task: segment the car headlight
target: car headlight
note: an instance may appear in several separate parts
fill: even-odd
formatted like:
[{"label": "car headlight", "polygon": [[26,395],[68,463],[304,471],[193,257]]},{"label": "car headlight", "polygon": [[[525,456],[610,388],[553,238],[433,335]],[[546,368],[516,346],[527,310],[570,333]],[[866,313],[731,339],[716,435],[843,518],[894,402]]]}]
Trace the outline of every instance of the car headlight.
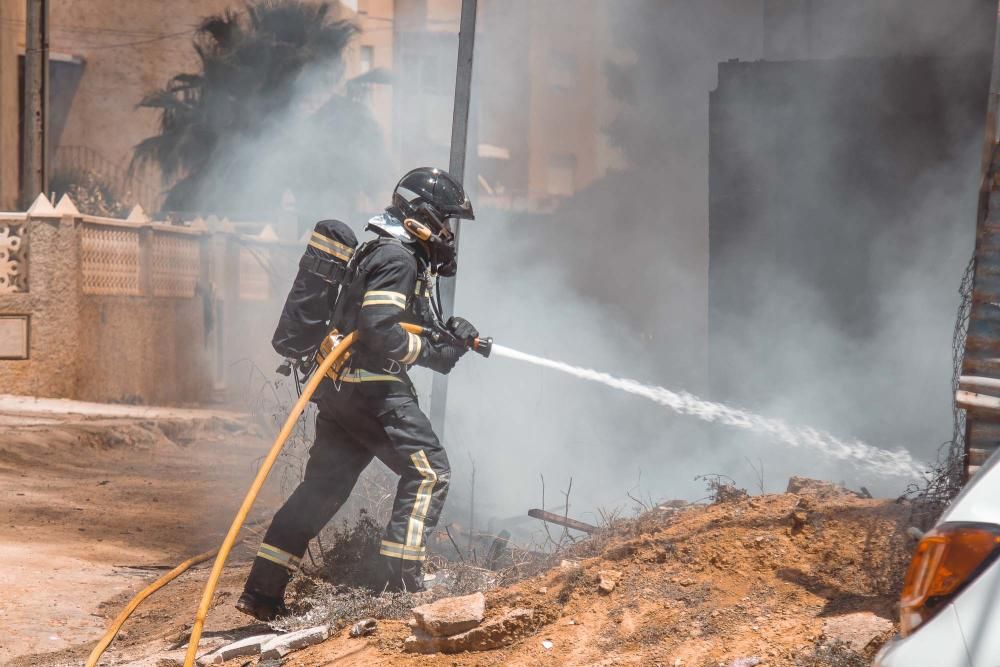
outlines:
[{"label": "car headlight", "polygon": [[906,637],[931,618],[994,561],[1000,553],[1000,526],[976,523],[945,523],[925,534],[918,545],[905,579],[900,604],[900,616],[901,634]]}]

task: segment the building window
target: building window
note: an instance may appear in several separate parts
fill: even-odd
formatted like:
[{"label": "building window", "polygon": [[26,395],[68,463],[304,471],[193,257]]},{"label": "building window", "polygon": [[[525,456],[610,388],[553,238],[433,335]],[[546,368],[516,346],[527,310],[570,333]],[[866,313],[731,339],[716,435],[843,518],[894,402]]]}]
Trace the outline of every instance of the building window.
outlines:
[{"label": "building window", "polygon": [[575,192],[575,174],[577,163],[575,156],[569,154],[551,155],[548,162],[547,179],[547,187],[549,194],[559,196],[569,196]]},{"label": "building window", "polygon": [[363,74],[372,70],[374,66],[374,46],[368,45],[362,45],[360,51],[360,73]]}]

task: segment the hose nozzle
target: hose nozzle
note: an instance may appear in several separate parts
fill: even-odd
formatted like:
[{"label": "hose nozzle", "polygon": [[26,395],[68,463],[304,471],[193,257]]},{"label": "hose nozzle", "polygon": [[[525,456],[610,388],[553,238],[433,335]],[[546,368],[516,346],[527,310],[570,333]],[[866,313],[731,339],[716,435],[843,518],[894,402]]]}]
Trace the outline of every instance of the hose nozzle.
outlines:
[{"label": "hose nozzle", "polygon": [[469,349],[479,354],[485,358],[489,357],[492,351],[493,341],[493,337],[482,337],[474,339],[471,343],[460,341],[444,326],[439,323],[433,326],[425,327],[418,325],[404,322],[403,326],[404,330],[417,335],[426,335],[436,342],[444,340],[449,340],[459,345],[465,345]]},{"label": "hose nozzle", "polygon": [[471,350],[479,354],[485,358],[489,358],[492,350],[493,342],[493,337],[481,337],[474,340],[470,346]]}]

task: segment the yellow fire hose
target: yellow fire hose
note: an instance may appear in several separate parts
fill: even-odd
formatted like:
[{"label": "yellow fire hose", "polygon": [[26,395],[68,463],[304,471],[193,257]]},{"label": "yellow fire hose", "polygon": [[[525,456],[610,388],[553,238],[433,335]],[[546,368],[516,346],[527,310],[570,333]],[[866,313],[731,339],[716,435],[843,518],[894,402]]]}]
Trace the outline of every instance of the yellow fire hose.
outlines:
[{"label": "yellow fire hose", "polygon": [[[238,534],[269,473],[300,416],[317,388],[330,369],[346,352],[356,340],[357,332],[352,332],[343,338],[323,360],[308,381],[260,468],[218,551],[214,565],[206,584],[191,632],[188,649],[185,658],[184,667],[194,667],[202,631],[219,578]],[[406,329],[419,334],[423,329],[412,325],[403,325]]]},{"label": "yellow fire hose", "polygon": [[[95,667],[127,619],[144,600],[191,567],[217,556],[204,591],[190,638],[190,642],[185,660],[185,667],[192,667],[195,661],[202,630],[214,592],[229,554],[260,490],[301,414],[328,370],[342,357],[356,340],[356,333],[351,333],[343,338],[324,359],[308,381],[262,464],[221,546],[217,549],[200,554],[182,563],[136,595],[118,616],[90,654],[85,667]],[[403,324],[405,329],[416,334],[422,333],[423,329],[415,325]]]},{"label": "yellow fire hose", "polygon": [[[144,600],[191,567],[216,556],[215,562],[205,587],[192,629],[183,667],[194,667],[201,635],[214,593],[226,561],[237,540],[238,535],[270,471],[280,454],[298,419],[327,372],[342,358],[357,339],[357,333],[353,332],[342,338],[318,366],[307,383],[263,462],[238,511],[222,544],[218,549],[200,554],[182,563],[138,594],[118,616],[92,652],[85,667],[94,667],[127,619]],[[487,357],[492,347],[492,338],[483,338],[474,340],[470,348]],[[426,331],[423,327],[405,322],[401,327],[412,334],[421,335]]]},{"label": "yellow fire hose", "polygon": [[219,550],[216,548],[193,557],[183,562],[137,594],[114,620],[109,628],[94,648],[85,663],[86,667],[96,667],[99,660],[114,639],[124,623],[141,603],[147,598],[191,567],[206,561],[213,557]]}]

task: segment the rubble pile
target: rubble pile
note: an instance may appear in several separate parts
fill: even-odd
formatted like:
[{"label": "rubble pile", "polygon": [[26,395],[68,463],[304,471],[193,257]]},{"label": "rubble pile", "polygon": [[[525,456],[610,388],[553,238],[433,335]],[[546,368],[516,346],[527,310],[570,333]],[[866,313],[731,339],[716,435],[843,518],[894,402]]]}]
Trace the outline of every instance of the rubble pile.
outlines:
[{"label": "rubble pile", "polygon": [[[828,483],[797,479],[791,486],[797,493],[752,497],[730,493],[711,506],[669,503],[584,541],[563,553],[559,567],[508,587],[418,606],[409,621],[380,620],[377,633],[366,640],[350,639],[345,631],[324,643],[290,656],[285,665],[307,667],[346,654],[348,643],[354,644],[353,664],[386,665],[576,664],[661,664],[688,667],[812,667],[824,664],[865,665],[895,630],[895,604],[912,545],[905,533],[910,508],[893,501],[871,499]],[[368,642],[365,650],[357,652],[358,641]]]},{"label": "rubble pile", "polygon": [[406,652],[427,654],[440,652],[450,654],[471,651],[485,651],[501,648],[534,631],[546,620],[544,615],[531,608],[515,608],[484,622],[486,600],[482,592],[455,598],[446,598],[430,604],[415,608],[409,626],[413,632],[404,642],[403,648]]}]

